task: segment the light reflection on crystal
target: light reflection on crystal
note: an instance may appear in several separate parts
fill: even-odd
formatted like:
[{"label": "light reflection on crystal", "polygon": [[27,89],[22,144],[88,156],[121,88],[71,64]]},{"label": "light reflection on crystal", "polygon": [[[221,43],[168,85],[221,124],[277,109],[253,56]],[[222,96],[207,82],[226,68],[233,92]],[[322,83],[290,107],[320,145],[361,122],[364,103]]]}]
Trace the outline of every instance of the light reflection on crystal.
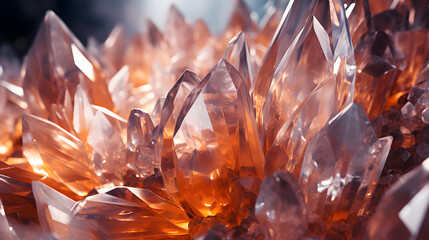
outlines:
[{"label": "light reflection on crystal", "polygon": [[[165,238],[282,239],[363,239],[367,233],[369,239],[404,238],[425,239],[427,235],[427,183],[418,179],[410,183],[409,178],[426,176],[427,162],[422,163],[429,155],[428,32],[427,1],[355,1],[269,0],[258,13],[250,11],[242,0],[233,2],[232,15],[225,31],[217,35],[211,33],[205,22],[199,19],[192,23],[172,5],[164,32],[160,30],[150,20],[144,21],[144,30],[129,33],[126,27],[118,25],[103,44],[91,37],[86,49],[58,17],[51,10],[47,13],[34,42],[22,65],[10,48],[0,47],[0,202],[0,231],[13,239],[80,238],[96,239]],[[392,198],[406,187],[409,195]]]},{"label": "light reflection on crystal", "polygon": [[[303,189],[309,213],[321,216],[326,222],[342,219],[352,219],[360,213],[364,212],[369,202],[368,196],[371,196],[378,181],[392,141],[392,137],[377,139],[373,130],[362,108],[359,104],[354,103],[346,108],[331,120],[320,130],[307,147],[299,180],[300,185]],[[350,189],[357,189],[350,194]]]}]

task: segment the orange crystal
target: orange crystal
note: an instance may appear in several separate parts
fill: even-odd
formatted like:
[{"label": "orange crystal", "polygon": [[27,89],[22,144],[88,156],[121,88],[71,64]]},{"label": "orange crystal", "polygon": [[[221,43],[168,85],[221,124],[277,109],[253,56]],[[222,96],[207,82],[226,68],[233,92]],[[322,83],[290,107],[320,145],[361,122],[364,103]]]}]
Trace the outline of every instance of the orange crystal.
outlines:
[{"label": "orange crystal", "polygon": [[86,49],[57,16],[49,10],[22,67],[8,49],[0,48],[0,221],[0,232],[5,239],[164,239],[168,238],[181,239],[340,239],[427,238],[427,193],[426,188],[427,162],[421,163],[429,156],[428,19],[427,1],[325,0],[268,1],[260,11],[250,11],[242,0],[235,0],[226,30],[215,36],[201,19],[191,23],[174,5],[170,7],[165,31],[160,31],[150,20],[144,21],[144,31],[129,33],[125,26],[117,26],[105,42],[100,44],[92,37]]},{"label": "orange crystal", "polygon": [[174,153],[173,160],[177,180],[164,181],[167,186],[172,182],[177,181],[179,191],[190,211],[196,216],[209,216],[226,211],[230,203],[229,188],[231,176],[256,176],[260,178],[264,176],[263,170],[264,160],[260,146],[250,98],[246,84],[238,72],[225,60],[221,60],[212,70],[196,87],[188,96],[178,118],[173,138]]}]

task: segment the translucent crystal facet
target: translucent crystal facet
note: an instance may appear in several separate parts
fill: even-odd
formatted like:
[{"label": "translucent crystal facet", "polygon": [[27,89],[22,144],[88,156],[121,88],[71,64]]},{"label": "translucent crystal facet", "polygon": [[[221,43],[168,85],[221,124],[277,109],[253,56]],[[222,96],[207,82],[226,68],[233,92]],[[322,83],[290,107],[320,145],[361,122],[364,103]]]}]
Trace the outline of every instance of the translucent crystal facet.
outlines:
[{"label": "translucent crystal facet", "polygon": [[[290,12],[286,13],[262,65],[256,83],[254,98],[259,128],[265,153],[269,151],[276,135],[281,127],[298,107],[323,80],[332,76],[336,76],[336,83],[337,101],[340,109],[346,104],[351,103],[353,96],[354,83],[356,67],[352,45],[342,4],[338,1],[321,2],[313,1],[296,1],[291,4]],[[324,13],[331,13],[329,17]]]},{"label": "translucent crystal facet", "polygon": [[368,120],[360,104],[354,103],[346,108],[325,125],[310,142],[306,150],[299,181],[305,195],[309,213],[317,215],[328,221],[333,221],[341,219],[351,219],[364,213],[379,178],[392,142],[392,137],[377,139],[373,129]]},{"label": "translucent crystal facet", "polygon": [[254,88],[255,69],[256,67],[250,56],[244,33],[240,33],[231,40],[227,49],[223,57],[231,63],[240,73],[245,80],[251,95]]},{"label": "translucent crystal facet", "polygon": [[339,108],[336,96],[336,92],[335,77],[333,76],[322,82],[298,108],[294,111],[289,119],[280,129],[271,147],[266,156],[265,171],[269,176],[278,169],[290,171],[297,179],[300,173],[305,151],[308,144],[311,140],[333,115],[337,113]]},{"label": "translucent crystal facet", "polygon": [[382,110],[391,88],[392,88],[396,67],[382,58],[375,56],[371,56],[364,59],[359,59],[358,71],[356,77],[355,100],[363,106],[369,118],[371,119],[379,115]]},{"label": "translucent crystal facet", "polygon": [[76,202],[72,200],[41,183],[33,182],[33,188],[39,213],[39,218],[45,232],[55,237],[70,239],[79,238],[102,239],[128,239],[132,238],[149,239],[161,239],[168,236],[185,237],[186,233],[188,218],[185,212],[181,208],[145,189],[141,189],[126,187],[120,187],[112,188],[88,197],[82,201]]},{"label": "translucent crystal facet", "polygon": [[83,143],[77,138],[58,126],[44,119],[31,115],[24,115],[22,120],[23,124],[23,150],[26,157],[36,173],[48,175],[55,180],[64,184],[76,193],[82,196],[88,192],[94,187],[100,184],[98,178],[95,174],[86,149]]},{"label": "translucent crystal facet", "polygon": [[421,166],[404,176],[402,180],[395,184],[385,195],[379,205],[374,215],[368,225],[368,239],[425,239],[429,237],[428,227],[429,225],[429,220],[428,216],[429,208],[429,163],[427,159]]},{"label": "translucent crystal facet", "polygon": [[129,161],[138,171],[142,176],[147,176],[152,174],[154,168],[160,166],[156,158],[156,150],[155,146],[156,142],[155,136],[153,136],[154,130],[154,126],[150,117],[148,113],[138,109],[133,109],[130,114],[128,119],[127,134],[127,147],[130,152],[127,156],[127,158],[132,157]]},{"label": "translucent crystal facet", "polygon": [[57,104],[61,93],[66,86],[72,93],[72,97],[76,91],[77,84],[84,84],[87,92],[93,98],[95,103],[101,106],[112,108],[112,102],[106,86],[104,84],[103,73],[98,62],[89,55],[83,46],[64,24],[53,12],[49,11],[46,15],[43,23],[38,33],[26,60],[26,74],[23,81],[23,86],[26,99],[33,114],[40,116],[47,117],[51,108],[51,104]]},{"label": "translucent crystal facet", "polygon": [[[23,61],[7,46],[0,46],[0,239],[349,239],[427,239],[429,226],[428,158],[429,154],[429,0],[268,0],[263,2],[234,0],[224,31],[214,34],[212,8],[204,18],[210,23],[180,12],[182,5],[170,6],[165,27],[161,30],[150,20],[116,26],[104,43],[91,36],[86,48],[52,11],[48,11],[29,51]],[[193,6],[200,13],[201,2]],[[260,4],[258,9],[247,8]]]},{"label": "translucent crystal facet", "polygon": [[307,211],[304,201],[304,197],[296,180],[291,173],[278,171],[264,179],[255,206],[255,213],[261,224],[267,227],[272,239],[299,239],[307,233]]},{"label": "translucent crystal facet", "polygon": [[94,116],[93,123],[88,134],[87,143],[92,147],[94,152],[93,157],[94,170],[98,173],[98,175],[104,174],[116,176],[119,180],[126,170],[126,145],[126,139],[121,133],[126,131],[126,121],[118,116],[116,116],[109,112],[105,110],[105,114],[101,111],[97,111]]},{"label": "translucent crystal facet", "polygon": [[175,132],[173,137],[174,155],[173,161],[179,190],[186,203],[197,216],[207,216],[222,212],[224,207],[228,207],[230,176],[256,176],[262,178],[264,161],[260,146],[250,98],[246,84],[237,71],[225,60],[221,60],[212,70],[197,86],[189,95],[179,116]]},{"label": "translucent crystal facet", "polygon": [[161,169],[166,186],[171,193],[177,193],[178,189],[173,161],[173,137],[180,112],[189,94],[197,85],[200,81],[200,78],[194,73],[190,71],[185,71],[167,95],[162,109],[159,130],[160,132],[158,138],[158,151],[156,157],[158,158],[161,165]]}]

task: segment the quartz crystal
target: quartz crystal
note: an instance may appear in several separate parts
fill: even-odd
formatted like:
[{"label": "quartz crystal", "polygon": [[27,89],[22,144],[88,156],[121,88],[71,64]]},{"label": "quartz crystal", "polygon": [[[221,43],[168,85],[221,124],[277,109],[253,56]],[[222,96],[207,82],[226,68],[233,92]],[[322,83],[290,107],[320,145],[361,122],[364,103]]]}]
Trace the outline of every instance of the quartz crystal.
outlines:
[{"label": "quartz crystal", "polygon": [[180,112],[184,105],[186,98],[189,94],[197,85],[200,81],[199,77],[196,74],[186,70],[167,95],[162,108],[161,117],[157,142],[158,146],[157,147],[158,151],[155,156],[156,156],[160,165],[165,185],[169,191],[174,194],[179,193],[176,176],[176,171],[174,165],[173,140],[176,124],[178,120]]},{"label": "quartz crystal", "polygon": [[238,71],[228,62],[222,59],[188,96],[178,117],[173,138],[173,161],[175,173],[174,179],[165,181],[165,185],[177,183],[179,191],[187,205],[196,216],[208,216],[226,211],[230,201],[229,186],[231,176],[247,177],[252,176],[263,178],[264,159],[259,143],[259,138],[248,89],[245,82]]},{"label": "quartz crystal", "polygon": [[407,174],[403,177],[401,182],[396,183],[384,196],[375,214],[372,218],[368,226],[368,239],[427,239],[429,235],[428,229],[429,223],[429,162],[427,159],[420,167]]},{"label": "quartz crystal", "polygon": [[258,219],[262,224],[266,224],[271,236],[271,239],[299,239],[306,234],[307,228],[307,211],[304,201],[304,197],[296,180],[291,173],[278,171],[264,179],[255,206],[255,213]]},{"label": "quartz crystal", "polygon": [[42,229],[47,234],[52,234],[53,237],[64,239],[86,238],[95,239],[128,239],[133,238],[156,239],[161,239],[168,236],[185,237],[187,230],[187,226],[188,218],[185,212],[181,208],[165,199],[158,196],[149,190],[126,187],[118,187],[111,189],[105,189],[104,191],[88,197],[83,200],[76,202],[43,184],[38,182],[33,182],[33,188]]},{"label": "quartz crystal", "polygon": [[253,91],[255,83],[255,71],[256,66],[251,57],[249,51],[248,47],[244,33],[241,32],[231,40],[227,49],[223,57],[231,63],[240,73],[246,82],[248,88],[251,95]]},{"label": "quartz crystal", "polygon": [[338,104],[340,108],[352,101],[356,67],[351,39],[347,25],[345,13],[341,1],[306,1],[291,1],[289,11],[285,12],[285,16],[261,66],[256,82],[254,96],[257,119],[265,153],[268,152],[278,132],[287,121],[295,110],[307,99],[312,91],[326,79],[335,76],[335,81]]},{"label": "quartz crystal", "polygon": [[365,212],[386,160],[392,141],[392,137],[377,139],[373,129],[362,108],[357,102],[347,107],[327,123],[316,135],[308,145],[305,154],[299,181],[304,193],[309,213],[319,216],[326,221],[334,221],[342,219],[351,219]]},{"label": "quartz crystal", "polygon": [[101,184],[91,164],[84,144],[77,138],[58,126],[44,119],[31,115],[24,115],[22,120],[23,124],[23,150],[26,157],[36,173],[48,175],[57,181],[64,184],[78,194],[83,196],[93,188]]},{"label": "quartz crystal", "polygon": [[149,19],[142,22],[143,28],[137,30],[118,24],[103,43],[91,37],[85,47],[52,11],[47,12],[28,53],[21,62],[11,46],[0,46],[0,239],[297,239],[428,239],[428,231],[429,121],[429,1],[389,0],[268,0],[257,10],[251,10],[243,0],[235,0],[223,32],[214,34],[203,20],[190,21],[174,5],[170,6],[165,26],[161,30]]},{"label": "quartz crystal", "polygon": [[52,12],[48,12],[45,17],[42,25],[25,60],[26,72],[23,81],[23,87],[25,98],[33,114],[42,117],[48,117],[53,104],[58,104],[62,94],[67,88],[73,97],[78,85],[81,84],[85,86],[85,90],[93,99],[95,104],[110,108],[114,107],[106,85],[104,83],[103,72],[98,62],[89,55],[84,47],[57,16]]},{"label": "quartz crystal", "polygon": [[265,170],[268,175],[272,173],[277,169],[286,170],[290,172],[298,179],[301,169],[305,150],[309,142],[333,115],[338,112],[338,105],[336,97],[335,77],[332,77],[325,80],[310,94],[309,98],[305,101],[296,109],[288,120],[279,131],[271,147],[266,156]]},{"label": "quartz crystal", "polygon": [[154,148],[155,140],[151,137],[154,130],[154,126],[150,117],[149,114],[139,109],[133,109],[130,113],[128,120],[127,131],[127,163],[134,165],[135,168],[138,169],[139,173],[143,175],[149,175],[153,172],[153,168],[157,166],[155,158]]}]

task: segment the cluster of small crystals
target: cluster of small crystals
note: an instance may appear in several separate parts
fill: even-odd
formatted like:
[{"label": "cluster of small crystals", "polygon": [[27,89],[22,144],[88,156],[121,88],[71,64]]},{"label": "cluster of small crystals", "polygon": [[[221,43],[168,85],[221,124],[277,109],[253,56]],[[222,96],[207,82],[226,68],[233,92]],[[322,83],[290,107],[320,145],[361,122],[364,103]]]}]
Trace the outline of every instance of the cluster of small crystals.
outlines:
[{"label": "cluster of small crystals", "polygon": [[148,19],[143,32],[130,33],[123,27],[116,27],[103,44],[90,38],[86,48],[53,12],[47,13],[29,52],[21,64],[11,48],[0,47],[0,235],[2,239],[294,239],[429,239],[429,159],[429,114],[429,0],[289,0],[268,1],[260,23],[256,24],[245,4],[238,0],[224,34],[213,35],[201,19],[191,25],[173,5],[163,33]]}]

